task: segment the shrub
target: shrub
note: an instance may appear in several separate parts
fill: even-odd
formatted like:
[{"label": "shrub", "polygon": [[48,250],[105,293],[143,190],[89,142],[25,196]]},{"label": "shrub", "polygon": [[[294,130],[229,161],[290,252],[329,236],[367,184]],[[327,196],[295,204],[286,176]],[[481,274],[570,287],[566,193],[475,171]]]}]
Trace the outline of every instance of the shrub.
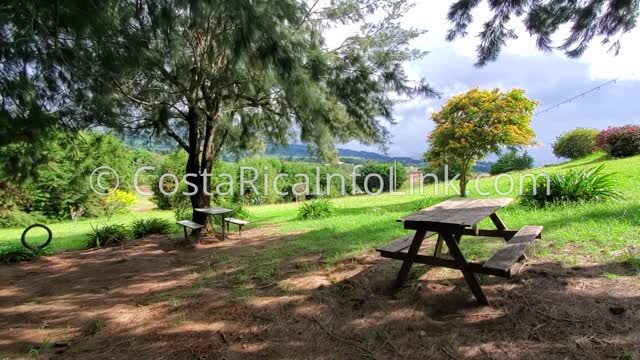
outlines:
[{"label": "shrub", "polygon": [[20,243],[8,242],[0,242],[0,264],[12,264],[25,261],[31,261],[37,259],[40,255],[44,255],[48,253],[47,250],[33,251],[24,247]]},{"label": "shrub", "polygon": [[127,226],[119,224],[112,225],[109,225],[93,228],[93,232],[89,236],[87,247],[91,248],[100,247],[106,247],[120,245],[127,241],[132,239],[132,235],[130,230]]},{"label": "shrub", "polygon": [[104,197],[101,202],[102,203],[102,207],[108,219],[110,220],[114,214],[127,210],[127,208],[135,203],[136,199],[134,195],[122,190],[115,190],[114,192]]},{"label": "shrub", "polygon": [[173,228],[173,224],[166,219],[158,218],[150,218],[148,219],[136,219],[130,224],[131,230],[131,234],[133,238],[141,238],[146,235],[155,234],[167,234],[172,232]]},{"label": "shrub", "polygon": [[42,220],[42,216],[34,216],[19,210],[12,210],[10,211],[0,211],[0,228],[16,228],[25,227]]},{"label": "shrub", "polygon": [[[367,187],[370,192],[377,192],[382,187],[382,191],[390,191],[391,187],[390,169],[394,166],[396,166],[395,177],[395,188],[396,190],[400,188],[408,178],[406,168],[400,163],[395,164],[387,163],[368,163],[359,170],[359,175],[356,179],[356,183],[362,191],[366,191],[365,186],[365,180],[367,175],[373,174],[377,174],[381,177],[375,176],[371,176],[367,182]],[[380,178],[382,179],[382,183],[380,182]]]},{"label": "shrub", "polygon": [[626,157],[640,154],[640,125],[627,125],[622,127],[611,127],[600,132],[596,138],[596,146],[605,151],[611,156],[616,157]]},{"label": "shrub", "polygon": [[614,173],[603,174],[604,164],[596,168],[575,170],[574,168],[564,174],[557,173],[549,175],[549,194],[547,194],[547,180],[542,177],[537,178],[535,185],[535,195],[533,191],[533,182],[526,184],[521,199],[523,203],[536,206],[543,206],[547,204],[560,203],[567,203],[597,201],[610,200],[616,200],[620,198],[620,193],[615,190],[615,183],[611,178]]},{"label": "shrub", "polygon": [[241,203],[228,201],[229,200],[220,199],[219,203],[221,207],[233,210],[233,217],[240,219],[247,220],[251,219],[251,214],[247,211]]},{"label": "shrub", "polygon": [[596,146],[595,138],[599,134],[599,130],[590,128],[577,128],[577,129],[564,133],[558,137],[553,145],[553,152],[556,157],[560,157],[572,159],[576,159],[591,154],[595,150]]},{"label": "shrub", "polygon": [[298,209],[298,218],[304,220],[321,219],[326,218],[332,216],[335,212],[335,205],[330,201],[326,199],[316,199],[314,200],[305,202],[300,205]]},{"label": "shrub", "polygon": [[514,171],[529,169],[533,167],[534,160],[526,151],[521,155],[518,154],[516,150],[513,150],[501,156],[491,167],[489,171],[492,175]]}]

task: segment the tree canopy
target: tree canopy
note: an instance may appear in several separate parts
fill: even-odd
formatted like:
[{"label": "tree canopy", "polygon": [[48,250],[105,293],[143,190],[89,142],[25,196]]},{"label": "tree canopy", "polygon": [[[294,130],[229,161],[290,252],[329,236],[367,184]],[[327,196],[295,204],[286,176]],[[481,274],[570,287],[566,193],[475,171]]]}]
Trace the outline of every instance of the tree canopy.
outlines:
[{"label": "tree canopy", "polygon": [[[516,17],[521,17],[524,25],[529,34],[536,37],[537,47],[544,52],[556,48],[573,58],[580,57],[586,50],[594,38],[600,38],[602,43],[610,46],[610,50],[617,54],[620,48],[620,38],[636,27],[639,13],[640,0],[591,0],[587,1],[569,0],[487,0],[493,16],[483,24],[483,29],[478,35],[481,41],[477,47],[477,65],[482,66],[497,59],[502,48],[508,40],[518,38],[513,29],[508,28],[509,21]],[[473,21],[472,11],[481,4],[483,0],[457,0],[450,8],[447,19],[453,24],[446,37],[449,41],[468,35],[467,29]],[[551,37],[564,25],[569,25],[570,35],[559,45],[554,47]]]},{"label": "tree canopy", "polygon": [[537,102],[526,98],[524,90],[514,89],[507,92],[501,92],[497,89],[489,90],[480,90],[476,88],[463,94],[455,96],[448,100],[439,112],[435,112],[431,116],[436,125],[435,129],[429,134],[428,141],[430,146],[428,157],[434,166],[442,166],[454,163],[461,170],[460,177],[460,191],[462,196],[466,196],[466,185],[468,173],[473,163],[491,153],[500,153],[502,147],[509,147],[513,148],[532,144],[535,134],[529,125]]},{"label": "tree canopy", "polygon": [[[14,1],[1,5],[3,23],[0,54],[3,65],[0,134],[6,143],[39,136],[31,130],[53,126],[79,128],[89,125],[141,132],[170,137],[189,154],[186,172],[196,174],[209,173],[222,151],[259,148],[266,143],[285,143],[296,136],[326,158],[335,156],[335,143],[355,139],[368,144],[385,144],[389,137],[383,121],[393,122],[393,106],[404,96],[437,94],[421,79],[409,79],[403,68],[405,62],[421,58],[425,53],[408,46],[423,30],[401,28],[400,19],[412,7],[404,0],[337,0],[323,8],[301,0],[276,0],[256,2],[249,0],[142,0],[86,2],[77,0],[52,3],[40,0]],[[356,25],[360,29],[333,49],[327,46],[323,33],[327,27]],[[210,198],[200,193],[192,197],[193,206],[207,206]]]}]

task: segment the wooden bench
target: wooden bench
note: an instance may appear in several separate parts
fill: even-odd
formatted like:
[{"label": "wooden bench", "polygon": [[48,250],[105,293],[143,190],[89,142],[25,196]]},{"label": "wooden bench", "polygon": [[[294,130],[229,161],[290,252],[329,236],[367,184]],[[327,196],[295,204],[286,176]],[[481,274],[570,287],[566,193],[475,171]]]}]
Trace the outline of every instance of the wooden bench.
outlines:
[{"label": "wooden bench", "polygon": [[[189,220],[180,220],[182,221],[177,221],[177,224],[183,227],[184,231],[185,241],[188,241],[187,229],[195,230],[199,230],[205,227],[205,226],[194,222]],[[199,231],[198,233],[197,231],[196,236],[198,242],[199,244]]]},{"label": "wooden bench", "polygon": [[241,235],[242,226],[249,224],[249,222],[241,219],[233,218],[225,218],[224,220],[225,220],[228,230],[229,223],[231,223],[237,225],[239,230],[239,235]]},{"label": "wooden bench", "polygon": [[[413,240],[415,234],[412,233],[395,240],[382,247],[376,249],[376,251],[380,252],[380,256],[384,257],[393,258],[397,258],[399,253],[403,253],[406,254]],[[426,232],[425,239],[436,234],[435,232]]]},{"label": "wooden bench", "polygon": [[543,226],[523,226],[507,243],[504,247],[499,250],[488,260],[482,265],[484,269],[505,273],[504,277],[510,277],[511,273],[510,273],[512,265],[522,258],[526,250],[536,238],[540,238],[543,230]]}]

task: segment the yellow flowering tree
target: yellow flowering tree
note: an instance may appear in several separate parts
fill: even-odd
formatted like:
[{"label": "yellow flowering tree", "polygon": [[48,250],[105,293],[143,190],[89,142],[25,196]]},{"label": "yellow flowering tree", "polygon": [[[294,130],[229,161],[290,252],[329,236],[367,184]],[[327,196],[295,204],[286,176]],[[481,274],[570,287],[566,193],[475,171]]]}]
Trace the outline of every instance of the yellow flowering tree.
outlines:
[{"label": "yellow flowering tree", "polygon": [[530,125],[531,119],[538,102],[527,98],[523,89],[513,89],[507,92],[502,92],[498,89],[490,90],[481,90],[474,88],[466,93],[455,96],[448,101],[439,112],[432,113],[431,117],[436,124],[435,128],[428,137],[429,151],[427,155],[433,166],[442,166],[447,165],[460,170],[460,191],[462,196],[466,196],[466,187],[469,171],[476,161],[484,158],[491,153],[499,153],[502,147],[516,148],[533,144],[535,134]]},{"label": "yellow flowering tree", "polygon": [[110,194],[106,196],[102,199],[102,203],[103,209],[108,220],[111,220],[112,216],[117,213],[126,210],[136,202],[136,199],[134,195],[125,191],[119,190],[115,190]]}]

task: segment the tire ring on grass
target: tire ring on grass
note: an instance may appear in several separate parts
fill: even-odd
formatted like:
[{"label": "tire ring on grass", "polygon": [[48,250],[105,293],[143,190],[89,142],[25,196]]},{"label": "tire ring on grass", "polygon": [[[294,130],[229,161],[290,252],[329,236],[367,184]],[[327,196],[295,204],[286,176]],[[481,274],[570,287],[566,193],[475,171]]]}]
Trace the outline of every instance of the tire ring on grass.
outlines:
[{"label": "tire ring on grass", "polygon": [[[26,228],[22,234],[21,238],[21,242],[24,247],[33,251],[39,251],[45,248],[49,245],[52,240],[52,231],[46,226],[42,224],[33,224]],[[35,228],[38,227],[42,228],[46,230],[48,234],[48,239],[41,245],[34,247],[27,243],[26,239],[26,235],[31,229]]]}]

